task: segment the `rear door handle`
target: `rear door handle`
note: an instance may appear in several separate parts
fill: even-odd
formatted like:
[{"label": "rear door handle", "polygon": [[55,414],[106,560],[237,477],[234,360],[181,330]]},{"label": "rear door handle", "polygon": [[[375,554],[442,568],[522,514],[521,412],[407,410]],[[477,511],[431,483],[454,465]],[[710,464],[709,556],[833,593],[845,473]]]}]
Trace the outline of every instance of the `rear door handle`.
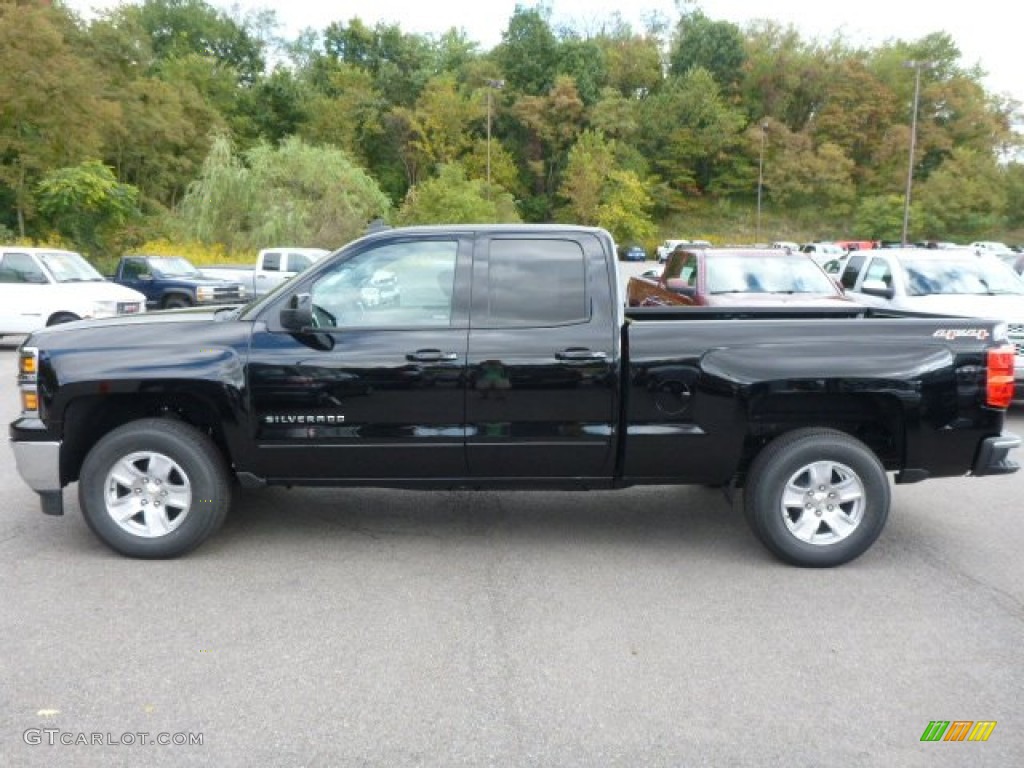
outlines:
[{"label": "rear door handle", "polygon": [[607,359],[607,353],[600,351],[595,351],[585,348],[568,348],[555,354],[556,359],[564,361],[598,361]]},{"label": "rear door handle", "polygon": [[443,352],[438,349],[422,349],[415,352],[406,354],[406,360],[413,362],[430,362],[455,361],[459,359],[458,353],[454,352]]}]

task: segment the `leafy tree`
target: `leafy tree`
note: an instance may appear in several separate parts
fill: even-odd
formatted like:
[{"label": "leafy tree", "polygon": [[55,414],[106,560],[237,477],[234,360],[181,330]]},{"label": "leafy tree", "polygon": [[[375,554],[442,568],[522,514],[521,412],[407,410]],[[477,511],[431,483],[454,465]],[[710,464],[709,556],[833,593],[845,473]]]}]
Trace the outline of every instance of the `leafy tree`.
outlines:
[{"label": "leafy tree", "polygon": [[114,13],[114,18],[136,24],[144,30],[150,39],[154,55],[160,60],[180,59],[190,55],[196,55],[210,59],[230,68],[236,75],[238,82],[252,85],[263,72],[265,67],[263,45],[247,26],[202,0],[146,0],[138,5],[122,5]]},{"label": "leafy tree", "polygon": [[573,78],[582,101],[588,106],[598,101],[600,92],[607,82],[607,70],[604,48],[595,40],[582,39],[575,36],[569,36],[561,41],[558,48],[558,72]]},{"label": "leafy tree", "polygon": [[405,160],[410,187],[417,183],[421,174],[430,172],[437,166],[454,162],[467,152],[473,140],[468,128],[473,121],[482,117],[485,111],[479,98],[471,99],[457,90],[454,76],[447,74],[430,80],[413,109],[398,107],[393,111],[394,118],[402,123],[402,134],[407,138],[400,151]]},{"label": "leafy tree", "polygon": [[98,161],[92,160],[73,167],[61,168],[46,174],[37,186],[37,198],[40,213],[46,216],[58,233],[86,252],[104,252],[117,229],[138,216],[138,192],[134,187],[118,182],[111,169]]},{"label": "leafy tree", "polygon": [[255,249],[272,243],[293,242],[334,249],[361,233],[369,220],[386,215],[390,203],[374,181],[341,150],[310,146],[294,136],[277,147],[262,144],[245,153],[246,165],[232,151],[229,140],[220,136],[214,143],[200,179],[191,186],[181,207],[179,223],[186,235],[204,243],[224,243],[229,250]]},{"label": "leafy tree", "polygon": [[582,129],[584,106],[576,90],[574,81],[566,76],[559,76],[550,92],[544,96],[526,96],[519,99],[514,106],[514,114],[527,132],[528,138],[526,160],[528,170],[533,179],[533,190],[536,195],[544,198],[542,216],[546,219],[550,213],[550,196],[557,187],[559,173],[567,158],[568,151]]},{"label": "leafy tree", "polygon": [[969,239],[977,238],[1002,226],[1007,197],[1000,170],[991,155],[968,148],[953,149],[951,157],[921,183],[915,184],[913,198],[923,219],[911,219],[913,237],[928,236],[940,239],[946,239],[954,236]]},{"label": "leafy tree", "polygon": [[0,183],[12,189],[14,200],[14,221],[20,236],[26,236],[27,220],[34,208],[33,191],[38,180],[50,170],[71,165],[100,154],[104,133],[119,117],[119,108],[104,97],[104,77],[89,62],[76,55],[67,42],[65,34],[71,28],[68,18],[61,10],[35,6],[26,7],[7,4],[0,6],[0,117]]},{"label": "leafy tree", "polygon": [[634,98],[653,92],[661,83],[663,79],[660,44],[657,38],[652,35],[634,35],[627,24],[615,29],[611,34],[597,38],[597,42],[604,51],[607,87],[613,88],[626,98]]},{"label": "leafy tree", "polygon": [[511,197],[507,192],[493,185],[489,190],[486,183],[478,179],[468,180],[464,170],[458,163],[442,166],[438,176],[423,182],[411,188],[396,218],[399,223],[405,225],[411,224],[516,222],[520,220]]},{"label": "leafy tree", "polygon": [[654,202],[642,180],[630,171],[616,170],[611,174],[604,199],[598,209],[598,224],[608,230],[619,243],[641,242],[652,238],[656,235],[657,229],[650,217]]},{"label": "leafy tree", "polygon": [[669,59],[669,70],[671,75],[682,76],[697,68],[707,70],[724,91],[733,91],[743,79],[742,70],[746,60],[743,37],[739,28],[730,22],[712,20],[698,9],[683,15],[679,20]]},{"label": "leafy tree", "polygon": [[408,107],[412,105],[431,76],[435,74],[437,62],[430,41],[423,36],[403,33],[398,25],[379,23],[371,30],[359,18],[354,18],[347,24],[331,23],[324,32],[324,47],[327,54],[338,61],[362,68],[373,76],[375,88],[380,91],[391,105]]},{"label": "leafy tree", "polygon": [[713,192],[717,183],[723,180],[723,171],[732,168],[732,156],[744,147],[741,131],[746,121],[741,111],[730,105],[709,72],[697,67],[681,77],[671,78],[659,92],[644,101],[641,114],[642,133],[639,140],[640,149],[651,161],[654,169],[671,187],[684,194],[699,195]]},{"label": "leafy tree", "polygon": [[[870,240],[890,240],[897,241],[901,239],[904,208],[904,199],[901,195],[891,194],[864,197],[859,200],[854,216],[854,226],[856,231]],[[914,214],[915,209],[912,205],[911,221],[916,222],[920,218]]]},{"label": "leafy tree", "polygon": [[558,42],[548,22],[549,11],[543,8],[527,8],[518,4],[502,37],[502,41],[494,52],[498,63],[506,77],[509,87],[518,92],[535,96],[547,93],[554,86],[558,68]]},{"label": "leafy tree", "polygon": [[600,132],[584,131],[569,153],[567,166],[559,190],[559,196],[566,201],[565,212],[567,220],[586,225],[597,225],[599,220],[599,210],[605,198],[606,186],[616,166],[612,147]]}]

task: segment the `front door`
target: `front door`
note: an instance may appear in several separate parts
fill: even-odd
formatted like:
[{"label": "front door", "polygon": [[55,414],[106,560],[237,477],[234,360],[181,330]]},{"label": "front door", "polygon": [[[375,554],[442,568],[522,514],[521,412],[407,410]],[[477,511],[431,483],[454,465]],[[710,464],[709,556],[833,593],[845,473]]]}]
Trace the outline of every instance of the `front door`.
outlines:
[{"label": "front door", "polygon": [[248,377],[257,426],[254,473],[269,478],[416,480],[462,477],[466,474],[464,392],[468,324],[467,289],[459,287],[459,274],[467,287],[470,241],[451,236],[427,239],[421,237],[369,245],[305,280],[296,277],[296,292],[309,292],[314,309],[314,331],[301,334],[286,332],[269,317],[267,330],[254,332]]}]

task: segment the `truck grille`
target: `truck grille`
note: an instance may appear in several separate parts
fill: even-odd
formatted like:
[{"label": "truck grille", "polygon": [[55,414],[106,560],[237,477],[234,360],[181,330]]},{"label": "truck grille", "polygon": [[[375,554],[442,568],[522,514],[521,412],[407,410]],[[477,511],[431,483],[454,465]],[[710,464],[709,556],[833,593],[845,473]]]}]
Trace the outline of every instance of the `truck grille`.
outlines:
[{"label": "truck grille", "polygon": [[138,314],[141,310],[141,302],[118,302],[116,306],[116,311],[118,315],[133,314]]},{"label": "truck grille", "polygon": [[220,287],[214,287],[214,298],[200,302],[204,304],[217,303],[243,303],[244,300],[241,293],[240,286],[236,285]]}]

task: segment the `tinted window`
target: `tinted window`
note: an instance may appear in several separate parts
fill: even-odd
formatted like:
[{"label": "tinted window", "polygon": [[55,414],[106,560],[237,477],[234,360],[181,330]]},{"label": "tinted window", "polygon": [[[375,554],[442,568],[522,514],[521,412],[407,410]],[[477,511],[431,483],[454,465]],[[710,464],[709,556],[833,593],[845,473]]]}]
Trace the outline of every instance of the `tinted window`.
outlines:
[{"label": "tinted window", "polygon": [[289,256],[289,271],[299,272],[304,270],[312,264],[312,259],[304,254],[296,253],[291,253]]},{"label": "tinted window", "polygon": [[263,260],[263,269],[266,271],[279,271],[280,269],[281,253],[265,253]]},{"label": "tinted window", "polygon": [[852,290],[856,283],[859,272],[865,260],[865,256],[861,255],[851,255],[847,261],[841,277],[841,283],[844,288],[848,290]]},{"label": "tinted window", "polygon": [[486,293],[485,319],[475,324],[491,327],[533,327],[568,324],[587,321],[584,251],[579,243],[568,240],[540,239],[496,239],[490,243]]}]

